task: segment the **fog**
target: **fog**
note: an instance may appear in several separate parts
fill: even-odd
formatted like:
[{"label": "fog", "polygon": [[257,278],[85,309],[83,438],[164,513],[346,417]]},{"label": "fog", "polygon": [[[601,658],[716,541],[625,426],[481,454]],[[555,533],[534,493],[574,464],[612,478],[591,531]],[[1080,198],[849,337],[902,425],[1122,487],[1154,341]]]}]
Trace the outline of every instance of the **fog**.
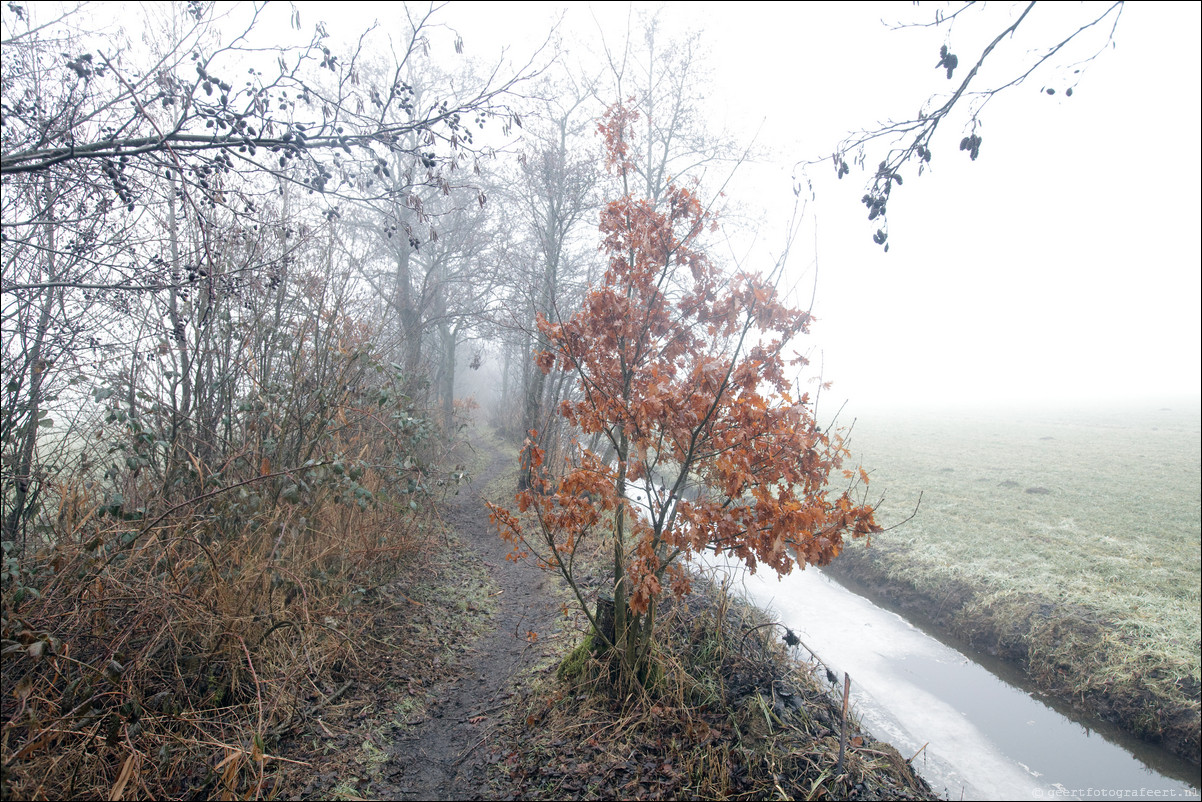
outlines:
[{"label": "fog", "polygon": [[[857,169],[838,183],[828,163],[807,169],[814,190],[791,254],[790,277],[819,320],[805,348],[832,388],[823,404],[829,408],[850,399],[852,408],[1108,403],[1198,397],[1200,383],[1199,228],[1199,5],[1148,3],[1125,8],[1114,41],[1078,76],[1069,69],[1043,71],[992,100],[981,116],[982,156],[974,162],[955,147],[963,129],[940,131],[930,170],[896,190],[889,207],[889,253],[873,243],[861,198],[868,176]],[[931,92],[946,92],[952,83],[935,67],[941,33],[927,29],[890,30],[881,19],[928,20],[934,12],[904,4],[746,4],[669,5],[659,14],[662,32],[700,29],[711,67],[712,124],[755,146],[758,156],[736,172],[728,193],[763,222],[755,233],[736,225],[731,249],[746,266],[770,265],[784,239],[799,163],[829,155],[846,133],[914,112]],[[450,4],[444,19],[465,38],[467,53],[486,61],[502,51],[517,62],[540,45],[556,17],[568,62],[597,73],[604,46],[619,48],[629,26],[640,37],[639,13],[655,10],[645,4],[509,5]],[[1030,19],[1026,39],[998,47],[995,66],[1012,68],[1023,47],[1059,41],[1070,22],[1057,16],[1086,13],[1073,6]],[[980,37],[967,24],[955,32],[966,59]]]}]

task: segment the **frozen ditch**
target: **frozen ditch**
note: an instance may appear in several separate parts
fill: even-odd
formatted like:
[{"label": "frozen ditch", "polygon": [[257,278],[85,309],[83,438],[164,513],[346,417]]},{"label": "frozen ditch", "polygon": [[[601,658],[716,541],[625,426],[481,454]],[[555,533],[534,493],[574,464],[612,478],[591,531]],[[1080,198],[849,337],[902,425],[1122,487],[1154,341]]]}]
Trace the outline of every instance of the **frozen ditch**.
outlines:
[{"label": "frozen ditch", "polygon": [[1140,797],[1199,799],[1197,768],[1131,739],[1120,745],[1060,713],[1036,697],[1004,681],[968,657],[918,629],[901,617],[844,588],[812,567],[779,580],[769,571],[749,576],[743,567],[710,560],[712,568],[732,576],[753,602],[770,610],[832,669],[851,674],[854,707],[869,732],[890,742],[907,758],[928,744],[913,763],[935,790],[953,799],[1074,799]]},{"label": "frozen ditch", "polygon": [[[855,712],[872,735],[890,742],[906,757],[919,753],[913,764],[936,791],[951,799],[1106,799],[1123,798],[1200,799],[1198,768],[1113,729],[1106,737],[1061,713],[1037,697],[1002,679],[969,657],[824,575],[816,568],[799,569],[779,580],[771,570],[749,575],[743,567],[708,554],[701,564],[732,579],[752,602],[773,612],[833,671],[850,673]],[[635,508],[646,515],[650,488],[631,485],[626,493]]]}]

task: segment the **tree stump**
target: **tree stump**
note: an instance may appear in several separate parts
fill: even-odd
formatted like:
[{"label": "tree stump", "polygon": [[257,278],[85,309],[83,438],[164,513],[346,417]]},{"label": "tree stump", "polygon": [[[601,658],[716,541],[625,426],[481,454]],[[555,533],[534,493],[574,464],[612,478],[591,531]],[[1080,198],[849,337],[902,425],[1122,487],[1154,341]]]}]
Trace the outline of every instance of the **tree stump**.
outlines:
[{"label": "tree stump", "polygon": [[599,653],[606,648],[606,642],[615,644],[615,613],[616,609],[615,600],[609,595],[598,595],[596,621],[600,638],[594,638],[593,649],[594,653]]}]

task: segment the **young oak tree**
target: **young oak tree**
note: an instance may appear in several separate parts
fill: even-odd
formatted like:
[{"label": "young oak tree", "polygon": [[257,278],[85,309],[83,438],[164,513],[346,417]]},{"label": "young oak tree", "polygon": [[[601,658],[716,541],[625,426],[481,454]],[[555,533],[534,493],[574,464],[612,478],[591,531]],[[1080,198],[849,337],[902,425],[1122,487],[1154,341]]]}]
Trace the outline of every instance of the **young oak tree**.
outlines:
[{"label": "young oak tree", "polygon": [[[493,521],[518,552],[527,551],[566,579],[593,628],[595,640],[618,657],[622,679],[647,682],[657,603],[666,587],[687,593],[689,577],[680,562],[706,550],[739,558],[753,570],[761,563],[784,575],[797,564],[825,565],[840,552],[844,537],[880,532],[871,507],[852,498],[865,472],[842,471],[847,483],[841,492],[830,487],[849,452],[839,432],[820,430],[808,394],[795,398],[785,367],[806,364],[800,355],[787,362],[783,353],[791,340],[809,331],[810,313],[786,306],[773,285],[780,266],[766,277],[742,273],[729,277],[705,254],[700,239],[716,226],[691,189],[670,184],[658,205],[630,193],[632,131],[639,114],[617,103],[598,125],[607,147],[606,165],[622,183],[623,195],[603,208],[600,225],[607,268],[601,283],[590,290],[580,311],[567,320],[538,320],[548,348],[535,357],[540,370],[566,372],[575,379],[577,395],[560,403],[559,414],[585,436],[601,435],[617,456],[611,464],[576,441],[561,476],[547,463],[532,431],[521,458],[531,469],[530,486],[516,495],[517,511],[490,504]],[[599,536],[612,541],[612,597],[589,603],[577,581],[577,557],[585,543]]]}]

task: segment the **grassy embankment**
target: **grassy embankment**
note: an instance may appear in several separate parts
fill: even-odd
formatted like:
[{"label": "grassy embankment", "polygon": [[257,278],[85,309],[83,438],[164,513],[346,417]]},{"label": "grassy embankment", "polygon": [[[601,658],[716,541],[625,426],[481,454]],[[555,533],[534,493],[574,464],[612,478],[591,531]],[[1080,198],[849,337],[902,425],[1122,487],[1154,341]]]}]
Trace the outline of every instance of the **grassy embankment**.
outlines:
[{"label": "grassy embankment", "polygon": [[[515,682],[524,698],[504,725],[509,745],[499,753],[494,792],[532,799],[611,798],[711,798],[715,799],[826,798],[936,799],[903,756],[887,744],[877,742],[848,714],[847,754],[839,763],[842,708],[822,666],[797,661],[780,641],[784,629],[770,623],[762,611],[699,579],[692,593],[680,602],[666,602],[657,626],[659,683],[644,693],[618,697],[605,678],[610,667],[590,654],[584,621],[562,583],[556,585],[578,636]],[[603,585],[610,552],[603,542],[588,557],[585,585],[590,594]],[[516,479],[516,470],[497,478],[482,494],[493,502],[510,503]]]},{"label": "grassy embankment", "polygon": [[1196,400],[1192,405],[1109,412],[1033,412],[1024,416],[933,414],[861,416],[854,430],[853,451],[871,473],[873,495],[886,494],[877,518],[887,525],[909,516],[921,491],[920,514],[902,527],[875,538],[871,549],[856,543],[830,568],[835,575],[851,578],[980,649],[1020,664],[1038,687],[1198,763],[1199,755],[1200,612],[1199,418]]}]

